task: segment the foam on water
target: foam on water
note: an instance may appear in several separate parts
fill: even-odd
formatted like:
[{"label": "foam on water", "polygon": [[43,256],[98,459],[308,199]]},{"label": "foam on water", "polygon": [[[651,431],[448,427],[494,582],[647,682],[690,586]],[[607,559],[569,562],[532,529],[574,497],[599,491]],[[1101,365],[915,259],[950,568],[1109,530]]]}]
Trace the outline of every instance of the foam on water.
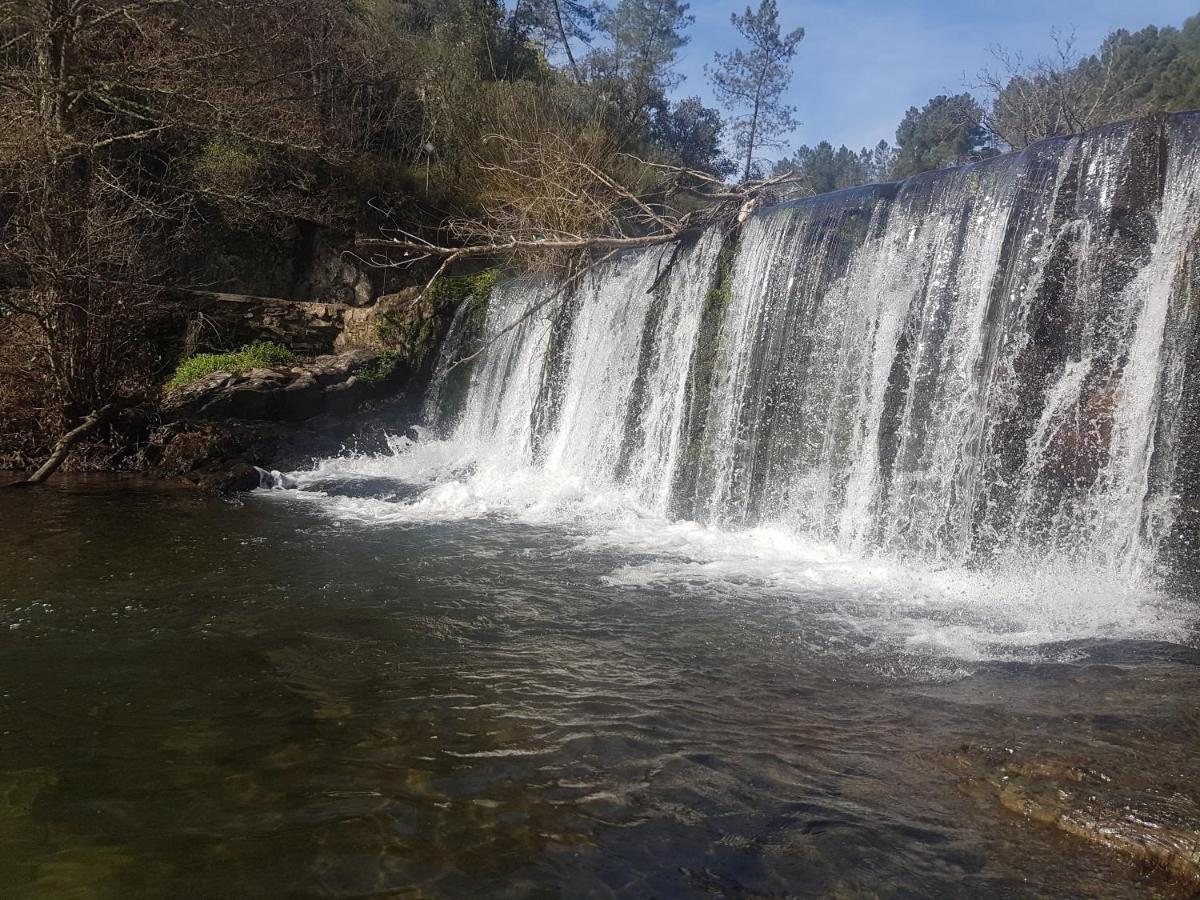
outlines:
[{"label": "foam on water", "polygon": [[[1194,606],[1169,597],[1147,582],[1130,583],[1064,559],[1054,564],[1042,559],[1026,568],[924,566],[881,556],[857,555],[830,542],[799,536],[784,525],[762,525],[741,529],[667,518],[619,487],[596,484],[581,476],[489,457],[454,441],[399,439],[392,454],[327,459],[312,471],[292,473],[296,488],[274,494],[312,504],[342,523],[374,528],[487,519],[501,529],[508,523],[557,528],[572,538],[580,552],[618,560],[604,581],[612,590],[687,598],[697,593],[735,603],[771,603],[793,611],[799,636],[819,632],[826,649],[836,652],[894,652],[967,661],[1072,659],[1078,642],[1117,640],[1188,641],[1197,614]],[[418,486],[416,495],[398,500],[340,494],[343,485],[375,479]]]}]

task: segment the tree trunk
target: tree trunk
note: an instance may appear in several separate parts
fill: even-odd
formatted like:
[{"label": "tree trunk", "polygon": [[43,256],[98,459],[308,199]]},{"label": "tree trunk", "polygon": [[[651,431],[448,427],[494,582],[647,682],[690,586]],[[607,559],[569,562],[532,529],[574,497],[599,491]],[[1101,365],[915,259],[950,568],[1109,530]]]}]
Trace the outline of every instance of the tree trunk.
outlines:
[{"label": "tree trunk", "polygon": [[756,101],[751,121],[748,142],[747,155],[743,179],[743,182],[748,182],[751,177],[754,151],[757,137],[757,128],[759,112],[759,103]]},{"label": "tree trunk", "polygon": [[766,73],[766,65],[760,72],[756,83],[754,107],[751,122],[748,142],[746,163],[743,180],[745,182],[749,182],[752,172],[754,150],[756,146],[759,117],[762,104],[763,84]]},{"label": "tree trunk", "polygon": [[559,34],[573,74],[576,84],[582,84],[582,77],[575,58],[571,49],[569,40],[565,30],[559,0],[553,0],[553,2]]}]

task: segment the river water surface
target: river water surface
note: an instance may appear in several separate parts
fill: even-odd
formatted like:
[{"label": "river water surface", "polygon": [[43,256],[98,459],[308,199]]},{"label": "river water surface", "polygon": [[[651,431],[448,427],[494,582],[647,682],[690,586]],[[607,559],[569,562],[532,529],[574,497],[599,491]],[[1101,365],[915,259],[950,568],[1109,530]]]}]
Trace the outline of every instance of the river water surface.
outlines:
[{"label": "river water surface", "polygon": [[[1188,891],[1174,878],[1016,812],[1002,801],[1013,766],[1075,765],[1145,797],[1193,803],[1200,658],[1187,606],[1149,600],[1123,620],[1110,611],[1072,631],[1025,596],[1011,614],[970,615],[977,597],[954,605],[916,588],[919,574],[878,589],[892,575],[819,556],[798,571],[809,577],[781,577],[767,536],[754,546],[701,553],[705,535],[662,536],[655,554],[569,527],[488,516],[393,521],[347,514],[355,502],[402,495],[404,486],[343,479],[336,491],[350,506],[330,515],[330,485],[223,501],[134,481],[66,479],[46,490],[0,493],[6,536],[0,547],[0,895],[18,897],[508,896],[691,897],[1119,897]],[[732,553],[760,561],[739,580],[721,567]]]}]

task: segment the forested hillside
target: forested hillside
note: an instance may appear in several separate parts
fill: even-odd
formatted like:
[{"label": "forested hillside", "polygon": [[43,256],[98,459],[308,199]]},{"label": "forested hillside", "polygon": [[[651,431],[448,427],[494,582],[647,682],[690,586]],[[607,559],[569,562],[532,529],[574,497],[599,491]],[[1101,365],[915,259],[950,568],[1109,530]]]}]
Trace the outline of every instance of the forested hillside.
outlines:
[{"label": "forested hillside", "polygon": [[[585,255],[681,235],[720,205],[761,199],[775,155],[794,133],[794,110],[783,101],[805,32],[782,28],[774,0],[733,14],[729,53],[718,53],[707,71],[723,110],[689,96],[674,67],[693,20],[682,0],[625,0],[593,6],[577,0],[293,0],[6,0],[0,11],[0,464],[26,465],[90,413],[114,402],[152,407],[181,354],[204,347],[203,323],[190,322],[187,342],[160,339],[179,324],[164,290],[183,286],[319,300],[367,301],[406,280],[420,282],[459,258],[504,255],[524,266],[552,263],[573,270]],[[977,159],[1039,139],[1147,111],[1182,109],[1200,101],[1200,16],[1181,27],[1114,33],[1096,54],[1077,59],[1064,43],[1057,58],[1027,64],[998,53],[1003,72],[983,75],[980,96],[939,97],[905,115],[894,142],[859,152],[804,146],[772,172],[797,192],[814,193]]]},{"label": "forested hillside", "polygon": [[581,196],[575,205],[525,203],[526,188],[554,179],[555,149],[641,191],[654,181],[652,170],[621,155],[721,172],[719,116],[693,101],[668,102],[673,55],[686,39],[686,5],[647,5],[630,0],[597,12],[579,3],[522,2],[510,11],[494,0],[241,2],[150,0],[15,0],[4,4],[0,29],[0,276],[3,335],[0,364],[0,444],[11,462],[40,453],[46,439],[115,397],[151,400],[173,363],[146,337],[161,309],[160,286],[173,284],[251,287],[276,247],[302,243],[307,233],[377,232],[381,224],[450,241],[470,223],[510,229],[528,217],[574,227],[605,211]]}]

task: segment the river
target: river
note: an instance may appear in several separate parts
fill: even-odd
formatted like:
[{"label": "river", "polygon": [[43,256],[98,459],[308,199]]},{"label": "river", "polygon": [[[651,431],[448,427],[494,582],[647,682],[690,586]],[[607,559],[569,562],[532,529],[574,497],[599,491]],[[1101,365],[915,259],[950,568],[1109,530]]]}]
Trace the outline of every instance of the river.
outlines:
[{"label": "river", "polygon": [[699,535],[659,537],[655,552],[644,535],[504,515],[368,517],[355,504],[411,503],[412,488],[391,480],[325,476],[321,491],[260,492],[230,503],[139,480],[66,478],[47,490],[0,494],[7,535],[0,549],[0,885],[12,897],[510,896],[1121,897],[1184,890],[1169,877],[1005,808],[1005,778],[1052,764],[1091,767],[1162,813],[1168,783],[1195,801],[1200,661],[1195,624],[1167,601],[1148,600],[1135,621],[1085,625],[1077,638],[1051,616],[1034,622],[1038,598],[1023,597],[1008,617],[998,595],[989,612],[972,614],[940,580],[921,595],[908,575],[817,555],[797,569],[795,547],[706,545]]}]

